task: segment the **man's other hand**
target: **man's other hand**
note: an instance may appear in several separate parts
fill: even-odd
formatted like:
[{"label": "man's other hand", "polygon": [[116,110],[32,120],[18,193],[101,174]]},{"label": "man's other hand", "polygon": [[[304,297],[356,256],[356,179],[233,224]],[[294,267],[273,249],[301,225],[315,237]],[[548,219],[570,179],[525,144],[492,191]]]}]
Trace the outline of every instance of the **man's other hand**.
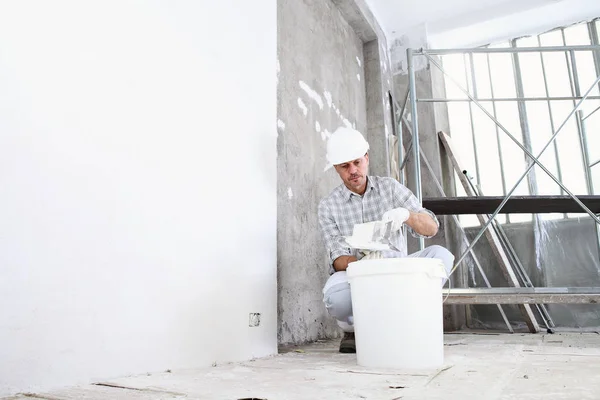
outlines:
[{"label": "man's other hand", "polygon": [[401,229],[403,224],[409,219],[410,213],[408,209],[401,207],[394,209],[388,211],[383,215],[382,220],[385,224],[385,222],[393,221],[392,227],[392,231],[397,231]]}]

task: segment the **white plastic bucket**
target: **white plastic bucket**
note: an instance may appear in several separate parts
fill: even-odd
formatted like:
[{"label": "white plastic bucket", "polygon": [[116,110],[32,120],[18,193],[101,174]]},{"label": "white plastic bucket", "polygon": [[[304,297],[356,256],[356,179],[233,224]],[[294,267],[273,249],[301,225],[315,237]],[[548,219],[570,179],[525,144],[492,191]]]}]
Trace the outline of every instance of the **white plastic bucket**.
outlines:
[{"label": "white plastic bucket", "polygon": [[442,260],[430,258],[389,258],[356,261],[348,265],[347,274],[351,290],[357,357],[358,365],[371,368],[420,369],[438,368],[443,364],[444,358],[443,333],[443,315],[442,282],[446,275]]}]

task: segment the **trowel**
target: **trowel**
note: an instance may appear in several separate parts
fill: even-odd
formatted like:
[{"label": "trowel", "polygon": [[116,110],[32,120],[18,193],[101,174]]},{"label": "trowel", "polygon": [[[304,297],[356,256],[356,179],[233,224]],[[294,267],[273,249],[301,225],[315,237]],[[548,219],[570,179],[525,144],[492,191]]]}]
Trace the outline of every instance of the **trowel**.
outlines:
[{"label": "trowel", "polygon": [[389,221],[385,222],[381,221],[376,221],[373,228],[372,238],[371,241],[374,242],[389,245],[390,241],[391,234],[393,221]]},{"label": "trowel", "polygon": [[366,223],[353,225],[353,236],[344,238],[350,247],[358,249],[375,251],[380,250],[390,250],[390,242],[391,230],[393,221],[389,221],[385,222],[381,221],[375,221]]}]

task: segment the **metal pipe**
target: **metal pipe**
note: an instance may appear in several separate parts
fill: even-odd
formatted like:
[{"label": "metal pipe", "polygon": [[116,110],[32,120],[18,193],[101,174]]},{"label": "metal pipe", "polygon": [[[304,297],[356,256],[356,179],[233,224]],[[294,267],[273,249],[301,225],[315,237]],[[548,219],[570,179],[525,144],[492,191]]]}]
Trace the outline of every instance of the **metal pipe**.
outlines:
[{"label": "metal pipe", "polygon": [[[575,96],[576,94],[573,76],[572,61],[568,53],[570,52],[564,52],[566,63],[570,85],[572,95]],[[560,31],[561,31],[561,35],[562,41],[564,46],[566,46],[566,39],[565,35],[564,28],[561,28]],[[572,51],[570,55],[573,55]]]},{"label": "metal pipe", "polygon": [[[473,115],[472,103],[469,103],[469,112],[471,132],[474,154],[475,167],[475,171],[478,183],[481,182],[480,171],[475,130]],[[473,95],[477,98],[477,92],[474,75],[472,54],[470,54],[471,77],[468,73],[467,68],[465,68],[465,80],[467,84],[467,90],[469,90],[469,81],[473,82],[472,83]]]},{"label": "metal pipe", "polygon": [[[504,195],[506,192],[506,182],[504,170],[504,164],[502,155],[502,151],[500,138],[498,126],[495,124],[496,137],[497,141],[498,154],[500,163],[503,193]],[[490,84],[490,91],[492,98],[495,98],[494,93],[493,81],[492,77],[489,54],[486,54],[487,60],[488,73],[488,77]],[[498,117],[497,116],[497,112],[496,105],[495,101],[492,101],[492,109],[494,118]]]},{"label": "metal pipe", "polygon": [[[403,160],[400,166],[400,170],[403,170],[406,165],[407,162],[411,151],[413,147],[413,141],[411,141],[406,152],[406,155]],[[408,124],[407,127],[409,127]]]},{"label": "metal pipe", "polygon": [[593,163],[589,165],[589,169],[590,168],[600,163],[600,159],[599,159]]},{"label": "metal pipe", "polygon": [[[596,20],[588,22],[588,31],[590,35],[590,43],[593,45],[599,45],[600,37],[596,25]],[[600,76],[600,50],[593,50],[592,53],[594,60],[596,74]]]},{"label": "metal pipe", "polygon": [[[519,101],[517,105],[518,109],[523,145],[529,152],[532,152],[531,139],[528,122],[527,109],[523,101]],[[515,88],[518,97],[525,97],[522,80],[519,56],[517,53],[511,53],[514,67]],[[529,190],[530,194],[538,194],[536,174],[535,169],[532,169],[527,178]],[[511,45],[516,48],[516,40],[512,40]],[[527,162],[527,157],[525,157],[525,162]]]},{"label": "metal pipe", "polygon": [[400,116],[400,120],[401,122],[404,115],[406,105],[408,102],[409,97],[410,93],[410,90],[407,90],[406,95],[404,99],[404,101],[401,107]]},{"label": "metal pipe", "polygon": [[[579,78],[577,72],[577,67],[574,50],[572,50],[565,54],[567,67],[572,95],[576,96],[580,96],[580,91]],[[586,157],[583,145],[581,118],[581,110],[578,110],[576,114],[576,119],[578,135],[580,140],[580,147],[584,163],[584,175],[586,179],[586,186],[588,181],[588,168],[586,167],[589,163],[586,161]],[[566,45],[566,38],[564,28],[561,28],[561,32],[563,44]],[[573,103],[575,106],[575,102],[573,99]],[[588,187],[588,194],[590,194]]]},{"label": "metal pipe", "polygon": [[[579,95],[579,90],[576,86],[574,82],[574,78],[573,76],[575,71],[572,67],[574,59],[574,53],[570,51],[570,58],[566,51],[565,54],[565,59],[567,70],[570,86],[571,95],[574,96]],[[566,46],[566,38],[564,28],[561,28],[561,39],[564,46]],[[564,212],[563,217],[568,219],[568,214]],[[573,99],[571,104],[575,105],[576,101]],[[561,194],[563,194],[562,187],[561,189]],[[578,125],[578,132],[580,131]]]},{"label": "metal pipe", "polygon": [[[495,118],[477,101],[474,103],[505,132],[533,161],[528,167],[524,174],[519,180],[516,185],[507,196],[493,215],[495,217],[514,191],[525,175],[527,175],[532,168],[536,164],[561,187],[562,187],[567,194],[597,222],[600,223],[600,219],[553,175],[538,159],[546,149],[554,140],[558,134],[566,124],[568,120],[578,109],[598,82],[600,82],[600,75],[588,90],[581,100],[569,114],[558,129],[553,135],[543,148],[537,157],[530,152]],[[457,85],[461,91],[470,97],[469,93],[445,71],[441,67],[430,55],[425,52],[425,56],[429,59],[431,63],[437,67]],[[489,222],[484,226],[487,228]]]},{"label": "metal pipe", "polygon": [[[413,151],[414,173],[415,187],[414,194],[419,202],[422,201],[421,178],[419,148],[418,114],[417,111],[417,97],[413,56],[413,49],[409,48],[407,50],[408,71],[409,77],[409,86],[411,105],[412,124],[413,136]],[[420,250],[424,250],[424,239],[419,237],[419,244]]]},{"label": "metal pipe", "polygon": [[577,70],[576,60],[574,51],[570,51],[571,69],[573,80],[576,97],[580,97],[580,88],[578,75]]},{"label": "metal pipe", "polygon": [[591,116],[592,115],[599,110],[600,110],[600,106],[598,107],[593,111],[589,114],[582,119],[585,120]]},{"label": "metal pipe", "polygon": [[[494,123],[495,128],[497,145],[501,176],[503,195],[507,194],[506,193],[506,179],[505,175],[502,148],[500,137],[499,127]],[[490,59],[489,54],[486,54],[488,71],[488,76],[490,84],[490,90],[492,98],[494,98],[494,91],[493,82],[490,63]],[[497,118],[497,114],[496,103],[492,101],[492,109],[494,118]],[[510,214],[506,214],[506,221],[510,224]]]},{"label": "metal pipe", "polygon": [[[398,149],[398,174],[399,180],[402,185],[406,184],[404,177],[403,171],[403,167],[405,163],[405,159],[403,143],[403,133],[402,120],[400,120],[400,124],[396,126],[398,126],[398,139],[397,137],[398,143],[397,145]],[[400,161],[402,162],[402,166],[400,165]]]},{"label": "metal pipe", "polygon": [[533,47],[526,47],[514,48],[510,47],[502,48],[485,48],[481,47],[475,48],[440,49],[428,49],[426,50],[422,48],[413,50],[413,55],[423,55],[426,53],[432,55],[446,55],[464,53],[507,53],[530,52],[563,52],[567,50],[584,51],[600,51],[600,46],[596,45],[576,45],[574,46],[555,46]]},{"label": "metal pipe", "polygon": [[[399,176],[399,180],[401,184],[406,186],[405,176],[403,172],[404,167],[408,159],[404,152],[403,141],[403,134],[404,130],[403,126],[404,116],[405,107],[408,101],[409,92],[408,89],[398,118],[397,126],[399,130],[398,133],[398,163],[399,165],[398,170]],[[402,228],[403,237],[406,237],[407,232],[407,228],[404,224]],[[407,156],[410,152],[410,147],[407,154]],[[397,102],[394,103],[397,105]]]},{"label": "metal pipe", "polygon": [[[557,169],[557,176],[560,181],[563,182],[562,175],[562,169],[560,164],[560,160],[558,150],[558,145],[556,141],[554,141],[553,144]],[[544,58],[542,53],[540,53],[540,58],[542,69],[546,96],[549,97],[549,90],[548,86],[547,77]],[[550,124],[551,130],[553,133],[555,130],[554,122],[553,118],[552,107],[549,100],[547,103],[550,120]],[[541,46],[541,40],[539,36],[537,38],[539,46]],[[560,194],[562,195],[565,193],[561,187],[560,190]],[[567,218],[567,214],[565,212],[562,217]]]},{"label": "metal pipe", "polygon": [[[473,102],[477,101],[481,102],[488,101],[503,101],[507,102],[520,101],[554,101],[577,100],[582,98],[579,96],[558,96],[554,97],[521,97],[499,98],[475,98],[471,99],[459,98],[422,98],[418,99],[418,102],[424,102],[422,103],[433,102],[439,102],[443,103],[454,102]],[[600,96],[589,96],[588,99],[596,99],[596,100],[600,99]]]},{"label": "metal pipe", "polygon": [[593,185],[590,168],[589,155],[589,151],[587,143],[585,124],[582,119],[583,110],[578,110],[577,114],[579,130],[579,135],[580,143],[582,151],[582,155],[584,167],[584,172],[586,180],[586,184],[589,196],[594,194]]},{"label": "metal pipe", "polygon": [[[398,178],[401,184],[405,184],[403,177],[402,171],[400,167],[400,162],[404,159],[403,136],[403,132],[401,115],[398,115],[398,103],[390,96],[392,103],[392,114],[393,134],[397,137],[398,171]],[[393,151],[391,156],[393,159]]]},{"label": "metal pipe", "polygon": [[442,289],[442,296],[449,296],[446,304],[533,304],[539,303],[566,304],[597,304],[600,300],[600,288],[596,287],[575,288],[563,287],[540,287],[536,288],[510,287],[505,288],[476,288]]},{"label": "metal pipe", "polygon": [[[404,173],[403,175],[402,172],[408,160],[408,157],[412,149],[412,138],[408,148],[406,151],[406,157],[404,151],[403,141],[399,143],[399,170],[400,182],[405,185]],[[404,107],[402,107],[402,111],[398,116],[398,121],[397,125],[399,128],[399,138],[403,138],[404,124],[405,124],[409,131],[411,138],[412,134],[408,121],[404,117]],[[405,99],[405,106],[408,101],[409,92],[408,90]],[[402,155],[400,158],[400,154]]]},{"label": "metal pipe", "polygon": [[[403,133],[404,131],[403,124],[405,108],[411,91],[407,90],[403,103],[400,109],[400,113],[396,125],[398,129],[398,171],[400,183],[404,185],[406,184],[405,179],[403,172],[404,167],[407,161],[408,157],[405,156],[403,142]],[[410,153],[410,148],[406,153]]]}]

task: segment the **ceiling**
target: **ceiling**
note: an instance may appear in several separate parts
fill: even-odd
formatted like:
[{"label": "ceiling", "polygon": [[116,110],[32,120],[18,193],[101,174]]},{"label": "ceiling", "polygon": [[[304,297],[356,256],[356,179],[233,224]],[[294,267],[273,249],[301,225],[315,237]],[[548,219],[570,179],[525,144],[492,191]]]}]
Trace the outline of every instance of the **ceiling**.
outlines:
[{"label": "ceiling", "polygon": [[538,33],[555,27],[590,19],[600,16],[600,0],[428,0],[365,0],[371,9],[389,38],[396,38],[408,33],[418,26],[425,26],[429,40],[443,45],[435,47],[452,47],[452,45],[466,45],[485,44],[508,35],[519,36],[525,34]]}]

